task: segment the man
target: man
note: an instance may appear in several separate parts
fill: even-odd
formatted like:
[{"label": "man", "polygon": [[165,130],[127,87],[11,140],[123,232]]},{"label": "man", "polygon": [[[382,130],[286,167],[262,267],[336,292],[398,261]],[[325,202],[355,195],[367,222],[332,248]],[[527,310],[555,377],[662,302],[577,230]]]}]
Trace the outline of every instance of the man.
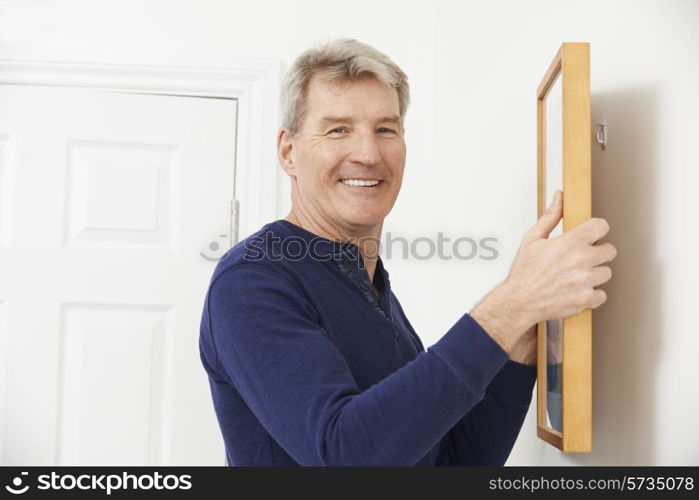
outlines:
[{"label": "man", "polygon": [[230,465],[504,465],[529,407],[535,378],[535,324],[546,319],[566,317],[605,302],[604,292],[595,288],[609,279],[612,271],[603,265],[617,253],[611,244],[594,244],[609,231],[605,220],[593,219],[557,238],[547,238],[562,216],[560,192],[540,220],[526,233],[506,279],[452,326],[436,344],[425,350],[390,286],[389,275],[376,251],[384,219],[393,206],[401,186],[405,161],[404,119],[408,101],[407,76],[387,56],[356,40],[340,39],[301,54],[289,70],[282,88],[283,120],[277,143],[280,164],[291,180],[292,209],[285,218],[269,223],[231,249],[217,266],[210,283],[201,324],[200,348]]}]

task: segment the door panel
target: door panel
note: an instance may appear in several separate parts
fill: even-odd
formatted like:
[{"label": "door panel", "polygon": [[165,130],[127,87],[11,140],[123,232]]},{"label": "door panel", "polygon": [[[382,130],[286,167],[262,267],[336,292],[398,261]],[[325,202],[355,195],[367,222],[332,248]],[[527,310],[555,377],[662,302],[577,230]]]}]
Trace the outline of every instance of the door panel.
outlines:
[{"label": "door panel", "polygon": [[216,260],[227,250],[230,206],[234,191],[236,118],[236,100],[124,93],[62,87],[4,85],[0,87],[0,287],[0,404],[0,462],[4,465],[139,465],[220,464],[224,451],[198,352],[199,322],[205,291]]}]

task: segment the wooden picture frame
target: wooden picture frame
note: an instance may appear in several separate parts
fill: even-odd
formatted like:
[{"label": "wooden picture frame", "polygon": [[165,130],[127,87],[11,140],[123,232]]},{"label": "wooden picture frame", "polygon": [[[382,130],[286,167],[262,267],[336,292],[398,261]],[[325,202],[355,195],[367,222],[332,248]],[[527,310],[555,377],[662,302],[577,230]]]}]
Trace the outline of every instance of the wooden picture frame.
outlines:
[{"label": "wooden picture frame", "polygon": [[[550,199],[545,199],[547,170],[546,159],[546,96],[560,76],[562,100],[561,104],[562,146],[563,232],[568,231],[591,217],[591,131],[589,43],[566,43],[562,44],[549,66],[537,90],[537,217],[541,216]],[[549,406],[555,399],[547,400],[549,367],[547,357],[547,322],[540,322],[537,327],[537,436],[565,452],[591,452],[592,442],[591,387],[591,309],[587,309],[560,322],[562,347],[559,364],[551,364],[561,376],[560,393],[560,419],[556,418],[557,424],[551,425]]]}]

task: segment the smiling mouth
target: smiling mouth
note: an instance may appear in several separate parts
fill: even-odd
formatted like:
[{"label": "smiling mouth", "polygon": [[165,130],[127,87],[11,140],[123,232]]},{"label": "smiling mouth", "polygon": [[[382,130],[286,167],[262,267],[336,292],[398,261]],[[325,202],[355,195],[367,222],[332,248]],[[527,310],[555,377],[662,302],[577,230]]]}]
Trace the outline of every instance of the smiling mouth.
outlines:
[{"label": "smiling mouth", "polygon": [[383,181],[379,180],[353,179],[341,179],[339,182],[349,187],[356,187],[368,189],[369,188],[376,187]]}]

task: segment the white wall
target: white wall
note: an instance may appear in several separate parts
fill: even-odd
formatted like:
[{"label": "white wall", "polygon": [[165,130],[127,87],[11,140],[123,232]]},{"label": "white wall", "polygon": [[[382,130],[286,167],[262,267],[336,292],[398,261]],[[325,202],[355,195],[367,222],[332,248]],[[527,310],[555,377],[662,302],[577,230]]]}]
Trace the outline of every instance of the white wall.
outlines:
[{"label": "white wall", "polygon": [[[393,288],[426,345],[434,342],[481,296],[504,277],[523,231],[535,221],[535,88],[562,41],[590,41],[594,119],[608,122],[609,146],[606,152],[593,148],[593,213],[611,221],[610,241],[619,248],[607,304],[594,313],[594,450],[591,454],[566,456],[535,437],[534,405],[508,463],[512,465],[559,464],[699,464],[699,371],[695,370],[699,328],[691,300],[698,297],[699,267],[691,250],[696,248],[698,153],[695,143],[699,133],[699,2],[691,0],[485,1],[444,0],[435,2],[377,1],[360,0],[347,4],[311,0],[242,2],[226,1],[0,1],[0,58],[146,63],[169,55],[223,55],[280,59],[286,66],[309,44],[331,36],[353,36],[389,54],[409,74],[413,101],[407,117],[408,160],[402,193],[384,228],[395,236],[450,236],[497,236],[500,257],[493,261],[388,260]],[[280,197],[275,202],[280,218],[288,212],[288,183],[279,168]]]},{"label": "white wall", "polygon": [[[566,456],[535,438],[534,406],[509,464],[699,464],[699,430],[695,424],[699,408],[699,374],[695,368],[699,344],[697,322],[692,302],[698,295],[699,268],[689,249],[697,245],[696,225],[699,203],[693,195],[698,178],[699,155],[693,143],[699,133],[699,97],[699,1],[640,2],[636,1],[440,2],[438,9],[436,94],[435,165],[458,161],[436,176],[464,172],[458,179],[434,187],[445,193],[431,209],[455,227],[497,229],[503,236],[503,254],[498,269],[480,270],[475,280],[465,267],[462,272],[469,300],[484,291],[506,266],[517,246],[517,235],[531,224],[535,208],[535,88],[561,40],[591,42],[592,119],[608,121],[609,149],[593,148],[593,215],[609,219],[612,229],[608,238],[619,249],[612,280],[607,287],[609,302],[593,314],[593,454]],[[460,300],[452,299],[440,311],[457,309]],[[459,289],[457,285],[437,293],[445,297]],[[456,281],[454,274],[439,276],[443,282]],[[430,324],[426,316],[420,326]]]}]

